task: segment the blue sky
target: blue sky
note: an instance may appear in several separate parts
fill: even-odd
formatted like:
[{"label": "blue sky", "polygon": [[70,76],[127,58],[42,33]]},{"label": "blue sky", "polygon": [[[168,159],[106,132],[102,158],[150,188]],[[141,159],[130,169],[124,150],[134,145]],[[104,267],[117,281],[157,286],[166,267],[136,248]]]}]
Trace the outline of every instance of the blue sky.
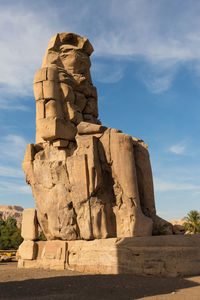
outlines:
[{"label": "blue sky", "polygon": [[142,138],[148,143],[153,171],[156,203],[158,214],[167,219],[175,219],[184,217],[190,209],[200,210],[199,204],[200,194],[200,142],[199,138],[200,122],[200,0],[90,0],[24,1],[0,1],[0,53],[1,61],[0,84],[0,126],[1,130],[0,143],[0,204],[14,204],[32,208],[34,204],[30,188],[26,185],[21,165],[27,143],[33,143],[35,136],[35,104],[32,87],[33,77],[36,70],[40,68],[47,44],[52,35],[58,32],[74,32],[89,38],[95,50],[91,58],[93,83],[98,88],[100,118],[103,124],[109,127],[120,129],[132,136]]}]

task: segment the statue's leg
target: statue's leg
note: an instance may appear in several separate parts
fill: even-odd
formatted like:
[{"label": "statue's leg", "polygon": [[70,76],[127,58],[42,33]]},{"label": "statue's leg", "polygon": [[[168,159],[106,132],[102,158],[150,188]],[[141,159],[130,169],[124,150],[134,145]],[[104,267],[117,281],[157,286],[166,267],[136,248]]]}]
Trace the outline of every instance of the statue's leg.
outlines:
[{"label": "statue's leg", "polygon": [[[115,183],[114,190],[116,195],[117,203],[116,207],[114,209],[116,216],[117,236],[144,236],[152,234],[152,220],[144,215],[141,209],[139,194],[138,189],[136,169],[135,164],[133,144],[131,136],[111,130],[110,133],[110,151],[111,161],[112,175]],[[120,191],[120,200],[116,192],[117,190]]]},{"label": "statue's leg", "polygon": [[153,179],[150,161],[148,149],[147,145],[142,141],[136,140],[138,139],[133,139],[135,161],[136,167],[137,178],[139,193],[141,208],[144,214],[152,219],[153,223],[153,235],[167,234],[168,235],[173,233],[173,229],[171,224],[165,220],[157,216],[156,213],[155,203],[154,196]]},{"label": "statue's leg", "polygon": [[151,217],[151,215],[156,214],[154,195],[153,180],[151,167],[148,149],[146,144],[135,139],[133,139],[134,151],[135,162],[136,168],[138,187],[140,200],[141,208],[143,212],[146,216]]}]

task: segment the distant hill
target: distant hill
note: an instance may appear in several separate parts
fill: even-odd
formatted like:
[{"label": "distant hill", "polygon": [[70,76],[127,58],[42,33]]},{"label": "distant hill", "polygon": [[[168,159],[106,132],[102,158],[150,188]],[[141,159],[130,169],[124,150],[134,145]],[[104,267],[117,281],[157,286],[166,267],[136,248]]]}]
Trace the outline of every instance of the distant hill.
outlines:
[{"label": "distant hill", "polygon": [[183,225],[185,221],[186,220],[180,219],[176,220],[171,220],[167,221],[169,222],[173,225]]},{"label": "distant hill", "polygon": [[21,206],[11,205],[0,205],[0,218],[4,220],[5,220],[10,217],[15,218],[17,221],[17,226],[19,227],[21,226],[22,218],[23,208]]},{"label": "distant hill", "polygon": [[185,234],[188,232],[185,232],[184,222],[186,222],[182,219],[177,219],[179,220],[171,220],[167,221],[170,222],[173,226],[173,230],[175,234]]}]

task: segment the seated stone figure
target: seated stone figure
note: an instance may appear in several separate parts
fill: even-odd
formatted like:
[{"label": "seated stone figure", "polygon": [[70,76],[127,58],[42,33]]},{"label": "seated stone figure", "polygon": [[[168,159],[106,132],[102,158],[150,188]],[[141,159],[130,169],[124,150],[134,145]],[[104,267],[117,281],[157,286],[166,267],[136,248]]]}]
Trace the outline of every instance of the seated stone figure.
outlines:
[{"label": "seated stone figure", "polygon": [[41,68],[36,72],[34,80],[34,91],[36,102],[36,143],[27,146],[23,164],[23,169],[26,175],[26,180],[31,186],[37,209],[37,216],[41,227],[48,240],[56,239],[69,240],[83,239],[87,240],[114,237],[148,236],[154,234],[172,234],[172,225],[156,216],[154,197],[152,174],[147,145],[140,139],[133,138],[129,135],[123,133],[119,130],[103,127],[98,119],[97,92],[92,83],[90,72],[90,58],[93,48],[88,39],[72,33],[61,33],[53,36],[49,43]]}]

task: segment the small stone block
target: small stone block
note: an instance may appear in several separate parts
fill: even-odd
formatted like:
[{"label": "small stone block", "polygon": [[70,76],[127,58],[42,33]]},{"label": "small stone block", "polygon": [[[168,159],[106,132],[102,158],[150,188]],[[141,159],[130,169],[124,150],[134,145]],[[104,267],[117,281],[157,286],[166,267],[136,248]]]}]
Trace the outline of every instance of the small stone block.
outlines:
[{"label": "small stone block", "polygon": [[47,78],[47,70],[46,68],[42,68],[38,70],[35,74],[34,79],[34,83],[40,82],[46,80]]},{"label": "small stone block", "polygon": [[88,101],[85,108],[84,109],[83,113],[87,114],[91,114],[96,117],[98,117],[98,110],[97,103],[97,99],[90,97],[88,100]]},{"label": "small stone block", "polygon": [[33,208],[27,208],[29,209],[24,209],[23,214],[22,225],[22,229],[21,234],[25,241],[26,240],[36,240],[38,237],[38,226],[36,214],[36,210]]},{"label": "small stone block", "polygon": [[55,118],[57,115],[56,105],[56,101],[54,100],[49,100],[45,105],[45,117],[48,118]]},{"label": "small stone block", "polygon": [[[57,240],[53,241],[46,241],[45,244],[43,251],[43,255],[42,257],[43,259],[52,260],[60,260],[65,261],[66,259],[66,242],[64,241],[60,241]],[[39,245],[39,242],[38,243]]]},{"label": "small stone block", "polygon": [[87,100],[83,93],[76,92],[75,97],[76,95],[75,99],[75,103],[78,107],[81,112],[82,112],[86,105],[87,101]]},{"label": "small stone block", "polygon": [[46,80],[48,81],[43,81],[43,87],[44,99],[55,99],[59,100],[60,96],[61,96],[59,92],[59,84],[57,82],[50,80]]},{"label": "small stone block", "polygon": [[37,125],[38,130],[38,134],[45,140],[51,141],[59,139],[63,139],[70,140],[74,139],[74,138],[76,134],[76,128],[69,122],[62,122],[64,121],[59,119],[45,118],[47,119],[42,119],[38,120]]},{"label": "small stone block", "polygon": [[68,140],[60,139],[58,140],[53,141],[53,146],[56,147],[60,148],[61,146],[61,148],[66,147],[68,146],[69,142]]},{"label": "small stone block", "polygon": [[95,86],[92,86],[91,90],[92,98],[93,96],[96,100],[97,98],[97,90]]},{"label": "small stone block", "polygon": [[71,103],[74,103],[75,99],[75,96],[71,87],[71,86],[68,85],[68,84],[61,82],[60,84],[63,96],[65,100]]},{"label": "small stone block", "polygon": [[81,122],[77,127],[78,132],[80,135],[85,134],[91,134],[102,133],[108,128],[106,127],[101,125],[93,124],[86,122]]},{"label": "small stone block", "polygon": [[45,100],[38,100],[36,103],[36,117],[37,121],[39,119],[41,119],[45,117],[45,109],[44,111],[45,104]]},{"label": "small stone block", "polygon": [[37,246],[35,242],[33,241],[24,241],[19,247],[19,255],[21,259],[30,260],[32,260],[36,258],[37,250]]},{"label": "small stone block", "polygon": [[35,153],[35,151],[34,144],[28,144],[26,148],[24,159],[24,163],[26,161],[33,161]]},{"label": "small stone block", "polygon": [[36,84],[35,82],[33,86],[34,94],[36,101],[39,100],[43,99],[44,98],[43,95],[43,83],[41,82],[37,82]]},{"label": "small stone block", "polygon": [[57,81],[58,83],[58,69],[56,68],[48,67],[47,70],[47,80]]}]

